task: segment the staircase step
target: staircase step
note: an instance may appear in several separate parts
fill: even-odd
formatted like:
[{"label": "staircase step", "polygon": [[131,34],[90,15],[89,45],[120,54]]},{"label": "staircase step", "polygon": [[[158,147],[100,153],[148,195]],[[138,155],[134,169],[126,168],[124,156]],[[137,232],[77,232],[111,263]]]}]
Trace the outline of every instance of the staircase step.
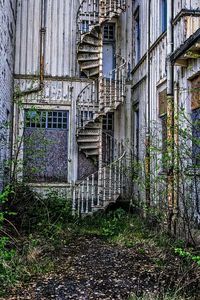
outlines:
[{"label": "staircase step", "polygon": [[85,129],[93,130],[94,129],[100,129],[101,128],[101,124],[99,123],[94,122],[93,124],[89,123],[86,125],[85,124]]},{"label": "staircase step", "polygon": [[94,149],[98,149],[99,148],[99,144],[97,143],[85,143],[80,145],[79,144],[79,149],[82,150]]},{"label": "staircase step", "polygon": [[98,55],[93,54],[91,55],[86,53],[84,54],[79,54],[78,56],[78,60],[79,62],[92,61],[99,61],[99,59]]},{"label": "staircase step", "polygon": [[87,45],[83,44],[80,44],[82,45],[79,45],[78,49],[78,53],[92,53],[90,54],[94,53],[92,54],[96,53],[99,54],[99,48],[95,46],[93,47],[90,46],[86,44]]},{"label": "staircase step", "polygon": [[84,137],[80,138],[77,139],[77,142],[80,143],[94,143],[99,142],[99,137],[95,138],[97,139],[92,138],[88,138],[88,137],[87,135],[84,139]]},{"label": "staircase step", "polygon": [[97,60],[92,61],[88,60],[90,61],[83,62],[81,65],[81,68],[82,70],[86,70],[96,68],[100,67],[99,66],[99,60],[95,61]]},{"label": "staircase step", "polygon": [[[93,77],[98,75],[99,73],[99,67],[94,69],[93,69],[89,71],[87,71],[88,77]],[[86,73],[86,70],[83,71]]]},{"label": "staircase step", "polygon": [[84,130],[83,132],[79,132],[78,135],[81,136],[99,136],[99,131],[94,132],[96,131],[94,131],[92,132],[88,130]]},{"label": "staircase step", "polygon": [[84,37],[82,41],[82,45],[87,44],[88,45],[97,46],[98,48],[99,44],[99,40],[95,38],[92,36],[87,35],[87,36]]},{"label": "staircase step", "polygon": [[93,150],[89,150],[85,151],[84,152],[86,156],[86,157],[90,157],[91,156],[92,157],[100,155],[99,154],[99,149],[94,150],[93,148]]}]

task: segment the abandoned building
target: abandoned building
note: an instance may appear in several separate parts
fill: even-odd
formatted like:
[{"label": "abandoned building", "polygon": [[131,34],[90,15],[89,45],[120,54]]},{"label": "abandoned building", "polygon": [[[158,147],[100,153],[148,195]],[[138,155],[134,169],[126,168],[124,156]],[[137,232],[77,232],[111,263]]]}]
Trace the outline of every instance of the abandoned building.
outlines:
[{"label": "abandoned building", "polygon": [[[12,159],[15,163],[11,170],[16,178],[24,181],[36,190],[44,192],[51,188],[61,191],[72,198],[74,212],[87,214],[102,208],[122,197],[135,199],[145,205],[159,207],[175,213],[180,205],[180,193],[177,187],[179,178],[175,169],[174,144],[181,141],[178,131],[171,129],[178,121],[174,114],[183,109],[188,119],[198,121],[200,117],[200,55],[200,0],[154,0],[148,1],[116,0],[29,0],[5,1],[1,0],[0,5],[1,26],[0,47],[0,118],[1,124],[11,118],[10,135],[6,145],[1,147],[1,174],[5,174],[3,167],[9,155],[5,155],[5,146],[12,154]],[[144,166],[140,172],[147,183],[142,190],[134,168],[135,162],[141,162]],[[200,204],[198,198],[192,199],[190,204],[193,216],[200,221]],[[190,188],[189,193],[199,194],[199,175],[195,166],[195,184],[188,178]],[[199,148],[188,142],[196,167],[199,163]],[[172,166],[166,170],[162,165],[165,151],[169,153],[168,159]],[[172,140],[173,149],[171,157],[166,145],[167,140]],[[154,155],[152,150],[154,143],[162,150]],[[192,133],[198,141],[199,131],[193,130]],[[1,144],[4,132],[1,126]],[[14,63],[12,54],[15,49]],[[12,80],[14,84],[12,94]]]}]

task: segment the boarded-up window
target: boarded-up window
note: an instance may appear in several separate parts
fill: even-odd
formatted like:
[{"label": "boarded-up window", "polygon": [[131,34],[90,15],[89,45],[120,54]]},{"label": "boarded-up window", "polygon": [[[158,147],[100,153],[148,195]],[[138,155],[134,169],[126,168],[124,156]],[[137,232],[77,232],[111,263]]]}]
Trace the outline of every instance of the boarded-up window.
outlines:
[{"label": "boarded-up window", "polygon": [[191,108],[192,110],[196,109],[200,107],[200,76],[196,77],[191,81]]},{"label": "boarded-up window", "polygon": [[167,93],[166,89],[164,90],[161,92],[160,92],[158,96],[159,100],[159,116],[161,116],[167,113]]},{"label": "boarded-up window", "polygon": [[68,153],[68,126],[69,122],[68,111],[39,111],[27,110],[25,113],[24,145],[24,180],[30,182],[67,182]]}]

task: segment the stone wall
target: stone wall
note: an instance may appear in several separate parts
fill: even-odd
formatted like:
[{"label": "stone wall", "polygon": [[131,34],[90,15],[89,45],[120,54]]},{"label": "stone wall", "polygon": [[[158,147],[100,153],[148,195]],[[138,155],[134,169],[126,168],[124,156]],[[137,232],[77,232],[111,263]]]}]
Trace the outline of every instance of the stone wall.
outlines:
[{"label": "stone wall", "polygon": [[14,55],[15,33],[15,22],[16,0],[0,0],[0,191],[1,191],[8,178],[9,173],[6,167],[6,162],[10,157],[10,142],[11,120],[12,110],[13,88],[13,77]]}]

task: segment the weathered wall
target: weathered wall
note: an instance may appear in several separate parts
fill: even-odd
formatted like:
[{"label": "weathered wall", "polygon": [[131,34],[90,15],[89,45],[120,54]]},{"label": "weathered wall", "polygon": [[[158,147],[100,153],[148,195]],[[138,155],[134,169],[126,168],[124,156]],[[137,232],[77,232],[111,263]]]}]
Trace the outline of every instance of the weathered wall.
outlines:
[{"label": "weathered wall", "polygon": [[[46,30],[45,37],[45,47],[44,45],[45,57],[44,65],[45,67],[45,75],[54,76],[68,76],[73,77],[77,75],[77,70],[78,66],[76,58],[76,17],[78,8],[80,1],[78,0],[61,0],[57,1],[53,0],[45,0],[45,26]],[[17,11],[17,21],[15,67],[15,74],[34,75],[38,75],[40,66],[39,58],[40,44],[41,11],[41,0],[18,0]]]},{"label": "weathered wall", "polygon": [[5,169],[5,165],[6,161],[10,158],[10,135],[12,108],[13,84],[13,75],[14,53],[15,26],[15,18],[16,0],[0,0],[0,192],[8,177],[8,170]]},{"label": "weathered wall", "polygon": [[[139,145],[140,155],[140,159],[144,161],[144,157],[145,141],[143,131],[147,131],[148,117],[150,114],[150,122],[152,130],[152,135],[156,136],[154,146],[161,147],[162,138],[161,133],[162,133],[161,120],[159,113],[159,93],[166,89],[167,83],[167,34],[161,31],[160,21],[161,17],[160,4],[160,0],[153,0],[151,3],[150,40],[150,44],[149,53],[147,53],[147,44],[146,42],[148,38],[147,33],[147,10],[146,1],[134,1],[133,12],[133,20],[134,18],[134,12],[140,5],[141,47],[141,60],[138,62],[133,59],[132,72],[132,104],[139,108],[139,122],[140,140]],[[174,1],[174,18],[173,22],[174,28],[174,50],[180,47],[200,26],[200,8],[199,1],[186,1]],[[185,67],[174,66],[175,104],[185,109],[188,114],[188,119],[190,119],[191,113],[191,79],[195,77],[199,73],[200,67],[200,59],[190,59]],[[161,205],[166,206],[166,193],[163,193],[165,189],[166,174],[162,170],[160,153],[152,157],[151,170],[151,191],[154,196],[152,199],[155,205]],[[136,135],[135,128],[134,112],[132,121],[133,127],[133,143],[135,148],[135,139]],[[199,220],[200,218],[196,211],[193,216]],[[133,26],[133,39],[136,39],[136,34]],[[155,181],[156,175],[160,182],[159,186]],[[150,111],[148,114],[148,100],[150,105]],[[148,77],[149,79],[149,98],[148,95]],[[176,91],[177,83],[179,87],[179,92]],[[134,52],[135,42],[133,42],[133,56]],[[149,75],[148,72],[148,61],[149,63]]]}]

